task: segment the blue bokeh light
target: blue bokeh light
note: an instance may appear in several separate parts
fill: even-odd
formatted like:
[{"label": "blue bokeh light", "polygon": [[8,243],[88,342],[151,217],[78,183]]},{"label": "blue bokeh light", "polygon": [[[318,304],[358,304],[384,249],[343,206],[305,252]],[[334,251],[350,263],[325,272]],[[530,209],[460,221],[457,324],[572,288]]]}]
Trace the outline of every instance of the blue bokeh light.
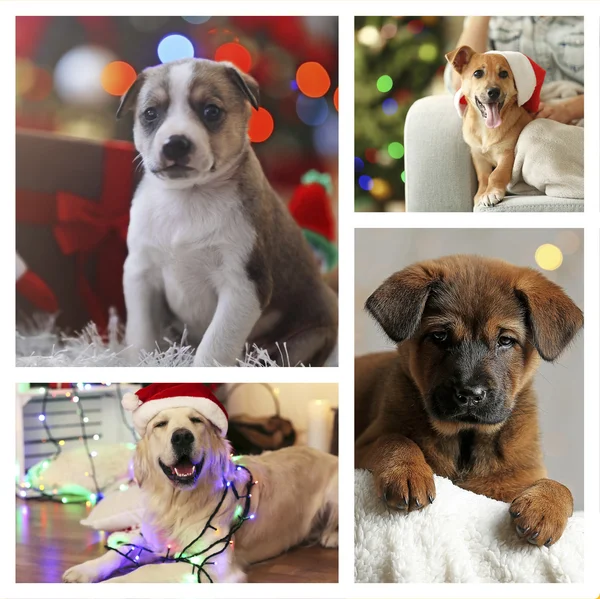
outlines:
[{"label": "blue bokeh light", "polygon": [[209,16],[183,16],[182,18],[187,22],[193,24],[202,24],[208,21],[211,17]]},{"label": "blue bokeh light", "polygon": [[185,36],[178,34],[173,34],[165,37],[159,43],[157,51],[159,59],[162,63],[166,63],[184,58],[189,58],[194,57],[194,48],[190,40]]},{"label": "blue bokeh light", "polygon": [[364,168],[364,161],[358,157],[355,157],[355,171],[359,172],[363,170]]},{"label": "blue bokeh light", "polygon": [[330,112],[328,117],[323,125],[314,129],[313,138],[316,149],[319,154],[326,157],[337,157],[338,153],[338,117],[336,112]]},{"label": "blue bokeh light", "polygon": [[291,80],[290,83],[290,89],[294,91],[298,91],[298,85],[296,81],[297,80]]},{"label": "blue bokeh light", "polygon": [[394,115],[398,109],[398,105],[397,101],[392,98],[387,98],[382,102],[382,106],[383,112],[387,115]]},{"label": "blue bokeh light", "polygon": [[327,119],[329,111],[326,100],[323,98],[310,98],[301,94],[297,97],[296,106],[296,111],[301,121],[310,126],[321,126]]},{"label": "blue bokeh light", "polygon": [[372,178],[367,175],[362,175],[359,179],[358,181],[359,185],[362,189],[366,191],[370,191],[373,187],[373,182]]}]

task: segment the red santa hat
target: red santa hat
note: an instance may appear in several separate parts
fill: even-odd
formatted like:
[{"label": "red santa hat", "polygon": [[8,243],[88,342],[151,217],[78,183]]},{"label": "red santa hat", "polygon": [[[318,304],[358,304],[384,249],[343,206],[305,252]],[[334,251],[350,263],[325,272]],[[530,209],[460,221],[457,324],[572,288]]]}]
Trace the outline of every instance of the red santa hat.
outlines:
[{"label": "red santa hat", "polygon": [[[517,105],[524,107],[529,113],[536,113],[539,109],[540,95],[546,72],[544,69],[527,56],[519,52],[511,51],[490,51],[485,54],[497,54],[503,56],[507,61],[512,72],[517,90]],[[467,102],[460,88],[455,95],[454,100],[455,106],[461,117],[464,113]]]},{"label": "red santa hat", "polygon": [[147,425],[156,415],[167,409],[182,407],[188,407],[194,409],[215,425],[223,437],[227,433],[228,425],[228,415],[226,410],[213,394],[208,386],[200,383],[154,383],[133,393],[126,393],[123,397],[121,402],[124,409],[131,412],[134,426],[140,436],[144,436]]}]

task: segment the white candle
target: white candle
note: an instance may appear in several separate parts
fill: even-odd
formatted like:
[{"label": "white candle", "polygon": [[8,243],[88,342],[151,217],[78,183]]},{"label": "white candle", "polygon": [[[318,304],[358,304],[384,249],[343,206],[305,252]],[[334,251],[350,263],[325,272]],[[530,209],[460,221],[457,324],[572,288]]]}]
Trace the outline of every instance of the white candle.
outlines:
[{"label": "white candle", "polygon": [[331,408],[330,403],[326,400],[310,400],[308,408],[307,444],[308,446],[328,452],[330,448],[331,430]]}]

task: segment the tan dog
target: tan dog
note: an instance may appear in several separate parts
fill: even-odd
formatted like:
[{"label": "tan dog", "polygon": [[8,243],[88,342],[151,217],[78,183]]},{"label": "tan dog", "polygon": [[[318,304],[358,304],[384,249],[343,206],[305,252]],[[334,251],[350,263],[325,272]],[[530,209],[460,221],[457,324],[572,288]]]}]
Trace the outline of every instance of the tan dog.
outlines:
[{"label": "tan dog", "polygon": [[200,59],[183,59],[143,70],[123,99],[116,116],[134,110],[134,138],[145,172],[133,199],[128,237],[129,254],[124,267],[124,291],[127,310],[126,343],[132,347],[132,362],[138,363],[140,350],[153,352],[166,326],[186,327],[191,342],[197,345],[194,366],[234,366],[246,355],[246,344],[259,346],[282,365],[323,365],[337,341],[337,298],[321,277],[316,260],[302,232],[266,178],[248,137],[248,124],[252,109],[259,106],[258,82],[231,64]]},{"label": "tan dog", "polygon": [[547,479],[540,446],[536,396],[533,389],[533,377],[540,360],[554,361],[583,325],[582,313],[560,288],[534,270],[475,256],[453,256],[412,265],[388,278],[368,299],[365,307],[395,343],[398,351],[362,356],[355,361],[355,381],[356,467],[372,470],[377,491],[390,508],[406,511],[421,509],[435,500],[434,473],[448,478],[460,487],[511,504],[510,509],[518,535],[534,545],[551,545],[561,537],[574,506],[570,491],[558,482]]},{"label": "tan dog", "polygon": [[[144,494],[145,512],[140,532],[117,533],[108,540],[109,546],[120,549],[67,570],[63,577],[63,582],[96,582],[104,580],[121,568],[136,563],[141,567],[128,574],[111,579],[106,582],[241,582],[245,580],[244,569],[246,565],[273,557],[307,540],[315,540],[325,547],[337,547],[338,531],[338,457],[306,447],[292,447],[256,456],[246,456],[235,462],[230,459],[231,448],[213,424],[193,409],[181,407],[163,410],[148,423],[145,435],[138,444],[135,460],[135,476]],[[232,544],[222,540],[243,514],[248,488],[250,494],[247,521],[236,531]],[[165,555],[175,556],[184,550],[186,555],[197,556],[197,562],[162,562]],[[232,490],[223,495],[226,482],[242,497],[238,500]],[[123,556],[133,547],[128,559]]]},{"label": "tan dog", "polygon": [[474,201],[483,205],[492,206],[500,202],[505,196],[507,187],[511,180],[514,161],[514,152],[517,141],[523,129],[534,118],[522,107],[518,106],[514,77],[506,58],[498,54],[478,53],[468,46],[462,46],[445,55],[446,59],[461,76],[461,88],[467,103],[467,108],[463,116],[463,137],[471,149],[472,157],[478,180],[478,188]]}]

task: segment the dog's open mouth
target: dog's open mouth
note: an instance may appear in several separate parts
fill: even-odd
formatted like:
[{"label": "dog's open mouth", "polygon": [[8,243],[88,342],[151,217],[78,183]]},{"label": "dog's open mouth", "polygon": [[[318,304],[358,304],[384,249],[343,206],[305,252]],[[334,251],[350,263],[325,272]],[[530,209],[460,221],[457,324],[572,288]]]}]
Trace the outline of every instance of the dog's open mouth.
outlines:
[{"label": "dog's open mouth", "polygon": [[185,486],[193,484],[198,480],[204,463],[204,457],[199,463],[194,464],[188,456],[183,456],[172,466],[166,466],[159,458],[159,463],[164,473],[170,480],[178,485]]},{"label": "dog's open mouth", "polygon": [[475,98],[476,104],[488,128],[496,128],[501,125],[502,121],[500,114],[504,104],[504,101],[499,102],[485,103],[481,102],[478,98]]}]

